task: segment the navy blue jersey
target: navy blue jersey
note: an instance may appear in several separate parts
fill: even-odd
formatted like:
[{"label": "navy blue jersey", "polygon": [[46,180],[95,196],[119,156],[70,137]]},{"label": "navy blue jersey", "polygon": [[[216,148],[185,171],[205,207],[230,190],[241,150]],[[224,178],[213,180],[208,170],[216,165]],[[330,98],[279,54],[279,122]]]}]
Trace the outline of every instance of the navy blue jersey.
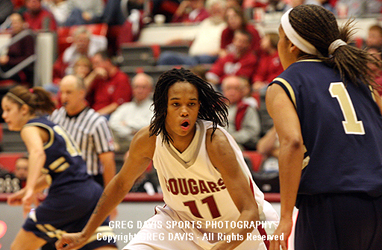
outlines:
[{"label": "navy blue jersey", "polygon": [[82,181],[86,180],[91,177],[87,173],[86,164],[82,158],[80,149],[67,132],[60,126],[55,124],[43,117],[33,119],[29,120],[25,126],[34,126],[46,129],[49,134],[49,141],[44,146],[46,157],[46,159],[43,171],[51,176],[52,180],[50,188],[50,192],[54,191],[56,188],[65,187],[68,183]]},{"label": "navy blue jersey", "polygon": [[[97,183],[87,174],[86,163],[81,157],[81,153],[78,147],[64,129],[43,117],[32,119],[24,126],[34,126],[44,128],[49,134],[49,138],[48,142],[44,144],[46,159],[43,171],[51,176],[51,183],[48,194],[44,201],[34,210],[29,213],[26,221],[23,226],[26,231],[31,232],[50,243],[54,243],[64,232],[76,232],[81,231],[86,224],[102,193],[102,187]],[[105,240],[98,241],[94,236],[93,240],[82,249],[91,249],[110,244]],[[97,230],[95,234],[99,233],[108,234],[114,234],[108,224],[108,218]],[[97,247],[88,248],[93,245]]]},{"label": "navy blue jersey", "polygon": [[382,125],[381,114],[371,91],[366,85],[362,84],[358,87],[352,83],[344,84],[341,79],[339,73],[322,62],[317,60],[302,60],[291,65],[270,84],[279,84],[286,92],[295,106],[300,121],[303,140],[306,150],[304,163],[299,190],[299,194],[340,193],[347,192],[362,192],[374,196],[380,196],[382,192]]}]

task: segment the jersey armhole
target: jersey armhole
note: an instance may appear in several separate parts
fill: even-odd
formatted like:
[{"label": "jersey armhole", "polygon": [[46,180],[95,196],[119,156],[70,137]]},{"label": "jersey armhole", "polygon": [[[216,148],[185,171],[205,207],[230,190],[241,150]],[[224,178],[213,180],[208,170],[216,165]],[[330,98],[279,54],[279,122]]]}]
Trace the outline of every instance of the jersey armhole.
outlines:
[{"label": "jersey armhole", "polygon": [[297,105],[294,91],[292,87],[289,83],[289,82],[282,78],[276,78],[268,85],[276,84],[283,88],[289,98],[292,102],[295,107],[296,109],[297,107]]}]

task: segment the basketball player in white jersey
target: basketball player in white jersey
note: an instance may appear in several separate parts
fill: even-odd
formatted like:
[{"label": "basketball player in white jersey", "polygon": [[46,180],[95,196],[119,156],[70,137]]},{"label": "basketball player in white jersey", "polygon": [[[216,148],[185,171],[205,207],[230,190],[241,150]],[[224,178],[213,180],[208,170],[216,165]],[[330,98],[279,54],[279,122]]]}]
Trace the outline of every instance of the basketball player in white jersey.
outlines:
[{"label": "basketball player in white jersey", "polygon": [[265,250],[267,242],[263,241],[264,229],[256,226],[262,221],[278,221],[278,216],[274,209],[264,200],[264,196],[254,183],[239,148],[233,138],[222,127],[227,123],[227,107],[224,96],[214,90],[210,84],[185,69],[173,69],[162,74],[157,83],[154,94],[154,116],[149,127],[141,129],[132,141],[128,157],[121,170],[106,188],[92,216],[82,232],[74,234],[64,234],[62,238],[56,245],[58,250],[77,249],[83,245],[102,221],[122,200],[139,176],[144,172],[151,160],[157,171],[166,205],[156,208],[156,214],[146,222],[137,235],[124,249],[136,250],[161,249],[177,250],[181,249],[194,250],[206,249],[221,250],[234,249],[249,250],[256,249]]}]

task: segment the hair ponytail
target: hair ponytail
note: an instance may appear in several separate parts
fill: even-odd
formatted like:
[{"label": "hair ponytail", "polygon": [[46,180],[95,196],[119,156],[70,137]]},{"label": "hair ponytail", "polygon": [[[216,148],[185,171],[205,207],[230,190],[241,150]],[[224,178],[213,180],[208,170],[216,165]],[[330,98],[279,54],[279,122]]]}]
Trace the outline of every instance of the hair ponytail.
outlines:
[{"label": "hair ponytail", "polygon": [[34,87],[28,90],[25,86],[17,86],[8,91],[6,96],[14,101],[14,102],[19,104],[20,106],[24,104],[28,105],[30,109],[30,113],[33,114],[42,115],[47,114],[51,114],[56,107],[54,102],[52,101],[50,93],[41,87]]},{"label": "hair ponytail", "polygon": [[[339,29],[336,18],[331,12],[318,5],[299,5],[290,12],[289,20],[294,30],[302,37],[310,43],[317,49],[318,53],[317,57],[332,67],[338,70],[344,82],[349,81],[358,86],[361,83],[377,87],[373,77],[373,71],[369,68],[368,63],[374,64],[381,68],[380,61],[366,51],[349,45],[351,36],[355,34],[354,23],[354,19],[350,19]],[[330,55],[329,48],[332,43],[339,39],[343,41],[348,45],[338,46]],[[306,58],[311,56],[302,52],[301,57]]]}]

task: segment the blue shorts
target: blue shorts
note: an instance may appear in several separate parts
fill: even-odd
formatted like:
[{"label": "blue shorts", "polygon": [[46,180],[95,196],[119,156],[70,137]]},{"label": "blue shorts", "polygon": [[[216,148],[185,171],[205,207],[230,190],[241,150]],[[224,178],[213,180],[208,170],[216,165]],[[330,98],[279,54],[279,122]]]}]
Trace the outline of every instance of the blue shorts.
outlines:
[{"label": "blue shorts", "polygon": [[299,210],[296,226],[295,239],[295,250],[319,250],[323,249],[338,250],[358,250],[362,249],[377,250],[381,249],[382,245],[382,197],[371,197],[366,194],[359,194],[353,193],[351,194],[331,194],[309,195],[299,195],[297,206]]},{"label": "blue shorts", "polygon": [[[60,238],[63,233],[67,233],[80,232],[86,224],[90,217],[103,191],[101,186],[90,178],[87,182],[71,183],[63,188],[50,190],[46,198],[35,210],[31,210],[22,228],[29,232],[33,232],[36,236],[45,240],[52,245]],[[116,244],[101,240],[97,240],[97,236],[114,234],[112,230],[109,226],[109,220],[106,219],[91,238],[93,240],[80,249],[92,249],[107,245],[116,245]]]}]

